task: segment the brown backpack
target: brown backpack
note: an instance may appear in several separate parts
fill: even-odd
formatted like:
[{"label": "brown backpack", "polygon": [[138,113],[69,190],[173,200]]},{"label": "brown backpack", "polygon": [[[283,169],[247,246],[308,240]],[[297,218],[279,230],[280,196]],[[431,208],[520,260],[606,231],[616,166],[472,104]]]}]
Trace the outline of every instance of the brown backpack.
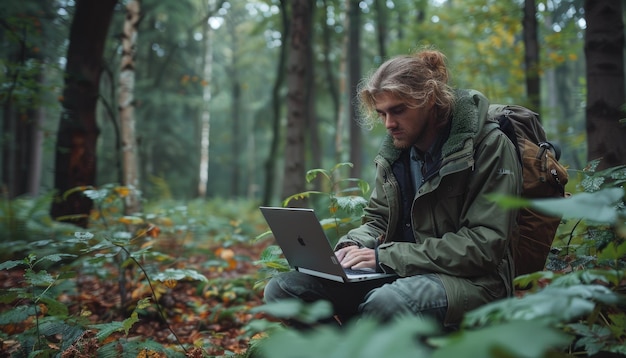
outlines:
[{"label": "brown backpack", "polygon": [[[540,122],[538,114],[524,107],[515,105],[501,105],[495,104],[489,106],[489,117],[499,122],[500,128],[515,145],[522,167],[523,182],[522,197],[530,199],[564,197],[568,174],[566,168],[559,162],[560,152],[559,148],[547,140],[545,132]],[[512,241],[512,249],[515,266],[516,276],[543,270],[555,236],[557,228],[562,218],[546,215],[530,208],[521,208],[518,216],[519,236]]]}]

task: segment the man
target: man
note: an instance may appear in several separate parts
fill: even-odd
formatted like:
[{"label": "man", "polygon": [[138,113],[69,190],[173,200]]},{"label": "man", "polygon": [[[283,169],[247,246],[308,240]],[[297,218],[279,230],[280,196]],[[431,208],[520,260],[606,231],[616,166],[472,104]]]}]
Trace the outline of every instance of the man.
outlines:
[{"label": "man", "polygon": [[403,314],[433,318],[446,326],[455,326],[460,322],[464,313],[481,305],[512,294],[513,266],[510,249],[510,240],[517,233],[516,211],[503,209],[485,197],[493,193],[519,195],[521,188],[521,171],[514,146],[487,116],[488,101],[481,93],[470,90],[452,90],[448,84],[448,72],[443,53],[427,49],[410,56],[401,56],[390,59],[361,84],[359,95],[364,124],[370,126],[379,119],[387,129],[388,134],[376,158],[376,183],[365,211],[364,223],[340,239],[336,247],[337,257],[345,268],[368,268],[397,274],[398,278],[351,284],[337,283],[293,271],[273,277],[264,291],[267,302],[296,297],[307,302],[323,299],[332,302],[336,314],[344,320],[359,315],[373,316],[385,321]]}]

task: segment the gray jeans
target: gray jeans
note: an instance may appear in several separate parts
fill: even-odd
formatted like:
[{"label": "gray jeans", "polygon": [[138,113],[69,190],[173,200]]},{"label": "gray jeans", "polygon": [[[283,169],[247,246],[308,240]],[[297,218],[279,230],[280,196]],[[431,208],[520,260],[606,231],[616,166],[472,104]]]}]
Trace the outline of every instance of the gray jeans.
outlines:
[{"label": "gray jeans", "polygon": [[430,317],[443,324],[447,310],[448,304],[446,293],[441,280],[434,274],[425,274],[402,278],[386,279],[349,283],[341,283],[311,276],[295,271],[290,271],[275,276],[266,285],[264,296],[267,303],[289,298],[297,298],[306,302],[313,302],[319,300],[326,300],[332,303],[336,315],[344,322],[356,316],[369,316],[385,321],[404,315],[412,315],[420,317]]}]

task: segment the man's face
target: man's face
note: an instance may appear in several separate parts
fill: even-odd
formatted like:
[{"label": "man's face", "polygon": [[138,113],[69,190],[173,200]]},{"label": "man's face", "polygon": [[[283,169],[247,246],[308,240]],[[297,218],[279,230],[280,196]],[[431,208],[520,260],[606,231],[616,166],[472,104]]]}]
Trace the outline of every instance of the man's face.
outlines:
[{"label": "man's face", "polygon": [[425,151],[429,148],[436,138],[438,132],[438,128],[435,116],[431,112],[432,105],[427,105],[423,107],[415,108],[408,107],[404,101],[393,94],[388,92],[383,92],[374,96],[375,102],[375,108],[388,132],[392,136],[394,145],[398,148],[403,149],[410,148],[413,144],[420,150]]}]

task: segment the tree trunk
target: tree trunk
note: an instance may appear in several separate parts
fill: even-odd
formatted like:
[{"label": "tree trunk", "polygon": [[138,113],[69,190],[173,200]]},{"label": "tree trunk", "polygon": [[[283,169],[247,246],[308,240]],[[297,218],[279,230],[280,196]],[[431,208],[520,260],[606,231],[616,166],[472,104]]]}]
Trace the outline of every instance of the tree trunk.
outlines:
[{"label": "tree trunk", "polygon": [[281,106],[283,99],[280,93],[284,79],[284,71],[287,54],[288,45],[286,39],[288,39],[290,33],[289,28],[289,18],[287,12],[287,2],[283,0],[279,2],[282,25],[281,38],[286,40],[282,42],[280,49],[279,56],[277,63],[276,76],[272,90],[272,138],[268,157],[265,163],[265,188],[262,202],[266,205],[270,204],[275,192],[277,182],[276,177],[276,162],[280,146],[281,138]]},{"label": "tree trunk", "polygon": [[[350,89],[349,93],[351,98],[356,94],[357,88],[362,75],[361,73],[360,24],[360,13],[359,0],[351,0],[349,4],[348,14],[349,22],[349,35],[348,68]],[[349,123],[350,133],[350,159],[353,164],[351,171],[351,177],[361,177],[363,157],[362,140],[362,130],[357,121],[357,113],[355,104],[350,101]]]},{"label": "tree trunk", "polygon": [[205,199],[207,192],[207,188],[209,168],[210,140],[210,104],[212,96],[211,87],[212,76],[213,56],[212,46],[213,30],[207,23],[204,26],[205,39],[203,45],[204,50],[203,67],[203,75],[205,83],[203,90],[203,97],[200,122],[200,159],[198,189],[198,196]]},{"label": "tree trunk", "polygon": [[523,32],[525,51],[526,83],[526,91],[528,103],[527,106],[538,114],[541,108],[540,103],[541,98],[540,89],[539,66],[539,49],[537,31],[536,9],[535,0],[525,0],[524,4]]},{"label": "tree trunk", "polygon": [[[332,112],[334,115],[336,125],[335,146],[335,157],[337,162],[339,162],[340,154],[341,142],[341,125],[340,116],[341,118],[340,92],[336,78],[333,72],[333,64],[331,58],[331,52],[332,48],[331,43],[331,29],[327,22],[327,18],[325,15],[323,18],[324,23],[322,25],[322,46],[324,57],[324,70],[325,82],[332,105]],[[327,0],[323,0],[323,13],[328,15],[328,4]]]},{"label": "tree trunk", "polygon": [[[1,188],[3,195],[11,199],[25,194],[36,196],[40,187],[42,148],[43,140],[42,127],[45,114],[42,103],[46,66],[43,62],[44,55],[37,51],[32,51],[33,44],[43,39],[28,37],[32,33],[41,32],[41,25],[33,13],[28,12],[12,15],[16,18],[31,19],[20,23],[10,25],[16,31],[11,34],[18,38],[16,47],[10,46],[14,42],[9,42],[7,58],[4,64],[6,82],[2,105],[2,122],[0,130],[0,149],[2,157],[0,175]],[[47,15],[51,11],[46,5],[45,11]]]},{"label": "tree trunk", "polygon": [[[335,159],[336,163],[344,162],[350,159],[347,157],[344,143],[347,131],[346,125],[348,114],[346,110],[346,106],[350,106],[352,102],[348,87],[348,79],[346,74],[348,66],[347,63],[350,49],[349,44],[350,40],[348,31],[343,31],[342,45],[341,47],[342,51],[339,60],[339,81],[338,98],[339,100],[337,109],[335,143],[335,148],[336,152]],[[348,16],[344,16],[343,23],[343,27],[348,30],[350,21]],[[350,9],[350,0],[345,0],[345,8]]]},{"label": "tree trunk", "polygon": [[624,73],[624,27],[622,17],[622,5],[620,0],[585,0],[584,5],[585,16],[587,25],[585,41],[585,46],[587,81],[587,97],[586,120],[588,147],[588,160],[601,159],[598,169],[603,169],[619,165],[626,164],[626,125],[619,120],[624,117],[622,108],[625,100]]},{"label": "tree trunk", "polygon": [[[322,141],[320,137],[320,127],[315,104],[316,102],[316,91],[315,80],[316,74],[315,57],[312,45],[307,47],[307,57],[306,68],[309,70],[307,74],[307,104],[306,106],[308,114],[306,118],[308,118],[306,130],[307,134],[306,138],[310,152],[309,168],[321,168],[323,165],[322,155],[323,149]],[[313,182],[314,190],[322,190],[320,181]],[[309,37],[307,40],[308,43],[312,43],[312,33],[309,31]],[[312,12],[309,16],[313,19],[314,15],[315,7],[313,7]]]},{"label": "tree trunk", "polygon": [[229,81],[231,85],[231,115],[230,120],[231,126],[231,152],[232,158],[231,175],[231,179],[230,183],[231,187],[230,193],[232,197],[239,197],[241,193],[240,190],[242,155],[244,146],[242,141],[240,140],[242,124],[241,112],[242,102],[241,90],[242,86],[239,74],[238,62],[239,42],[235,20],[233,15],[232,20],[227,23],[231,37],[230,42],[231,52],[229,77]]},{"label": "tree trunk", "polygon": [[79,192],[69,193],[70,189],[94,185],[96,178],[96,144],[99,131],[96,121],[96,106],[99,94],[99,83],[102,70],[102,57],[108,29],[117,0],[106,0],[96,1],[78,0],[74,17],[70,30],[62,105],[62,111],[57,134],[54,185],[56,192],[55,199],[51,206],[50,214],[56,220],[70,222],[82,227],[87,227],[89,214],[93,206],[93,202]]},{"label": "tree trunk", "polygon": [[387,34],[387,8],[385,0],[374,0],[374,4],[376,11],[377,36],[378,48],[379,54],[381,59],[380,63],[384,62],[387,56],[386,52]]},{"label": "tree trunk", "polygon": [[140,184],[138,170],[138,159],[137,140],[135,132],[134,104],[135,64],[137,29],[140,16],[140,0],[130,0],[126,7],[126,15],[122,35],[122,55],[120,68],[119,87],[119,97],[118,102],[120,118],[120,124],[122,144],[122,155],[123,185],[131,189],[129,194],[125,199],[125,214],[129,215],[141,211],[141,203],[139,194]]},{"label": "tree trunk", "polygon": [[287,132],[285,154],[283,193],[283,198],[305,191],[304,178],[305,174],[304,165],[305,158],[304,151],[304,133],[310,112],[307,107],[309,90],[307,86],[308,73],[309,69],[306,65],[307,61],[306,57],[309,52],[312,23],[312,0],[295,0],[291,2],[292,7],[291,16],[291,34],[288,40],[289,52],[287,67],[287,83],[288,87],[287,100]]}]

